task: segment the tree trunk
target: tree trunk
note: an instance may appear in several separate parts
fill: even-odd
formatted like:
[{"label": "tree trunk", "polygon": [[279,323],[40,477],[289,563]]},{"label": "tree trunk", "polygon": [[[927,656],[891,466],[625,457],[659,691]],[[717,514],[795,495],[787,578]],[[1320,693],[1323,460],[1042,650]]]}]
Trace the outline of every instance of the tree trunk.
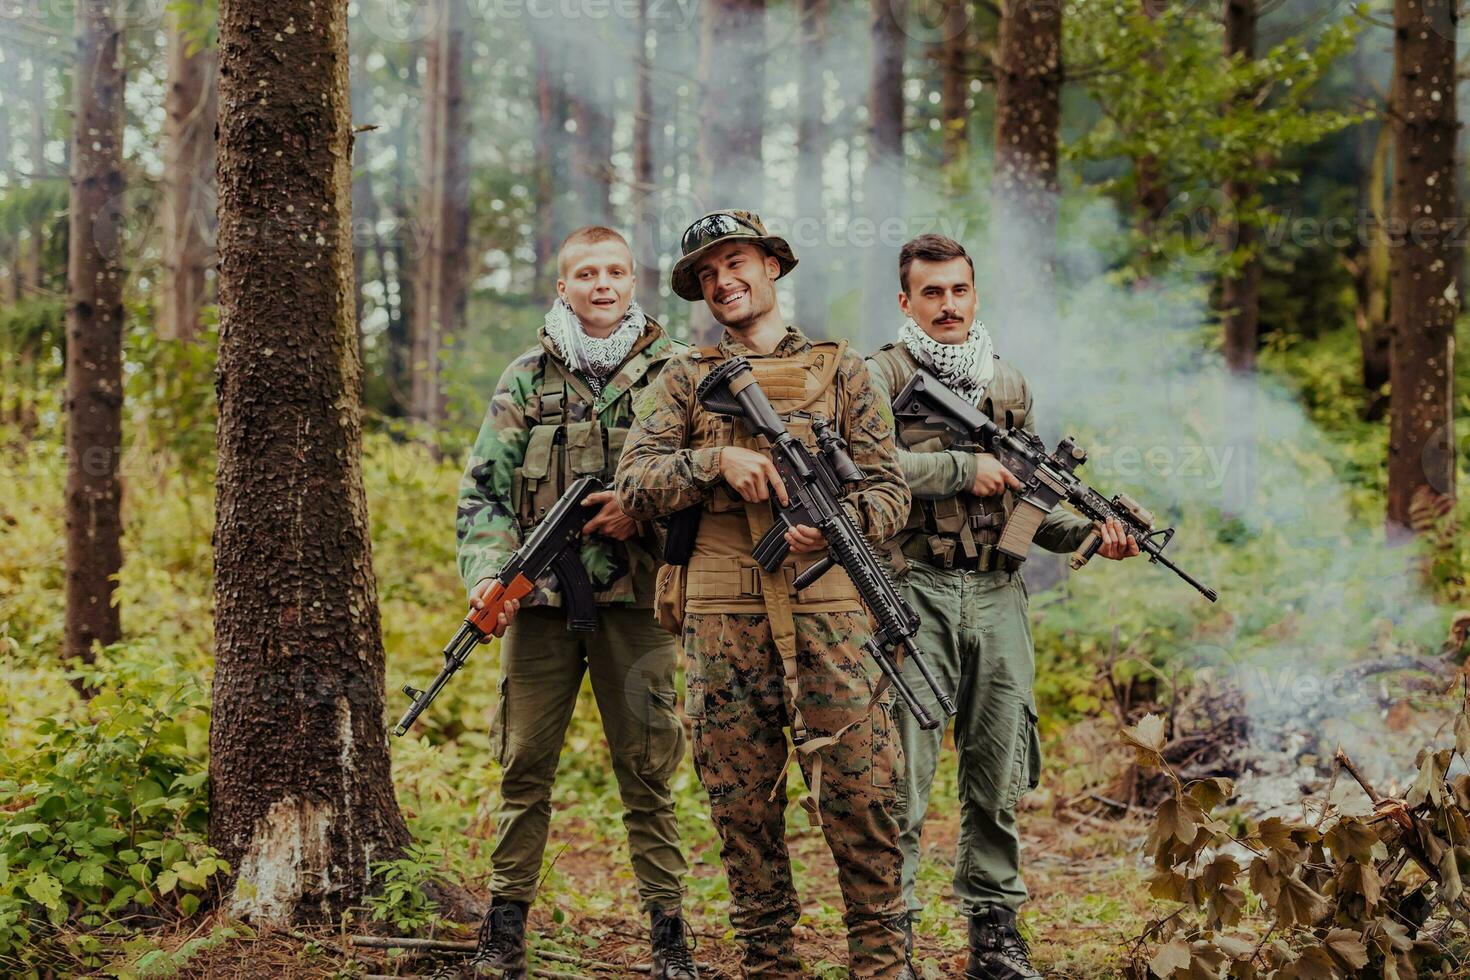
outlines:
[{"label": "tree trunk", "polygon": [[73,86],[75,120],[71,175],[66,372],[67,454],[66,513],[66,615],[63,657],[93,660],[93,643],[110,644],[120,639],[119,611],[112,601],[116,576],[122,566],[121,483],[118,469],[121,455],[123,295],[125,272],[121,262],[118,215],[123,187],[124,74],[120,32],[109,4],[88,2],[76,7],[77,56]]},{"label": "tree trunk", "polygon": [[536,76],[537,124],[535,147],[536,192],[534,292],[540,296],[551,296],[557,278],[556,253],[558,243],[558,201],[562,188],[555,184],[558,157],[565,140],[562,113],[563,99],[561,73],[555,68],[558,46],[533,38]]},{"label": "tree trunk", "polygon": [[904,101],[903,94],[906,0],[870,0],[871,72],[868,96],[869,121],[867,166],[864,182],[864,209],[875,230],[874,243],[867,250],[863,290],[864,308],[861,339],[864,349],[871,350],[890,339],[899,316],[896,305],[897,259],[901,242],[895,242],[885,227],[903,220],[904,123]]},{"label": "tree trunk", "polygon": [[219,227],[221,336],[217,383],[219,397],[215,612],[216,654],[210,744],[210,840],[236,872],[227,911],[266,925],[328,917],[359,901],[369,885],[369,861],[391,858],[410,838],[393,796],[384,726],[384,661],[361,466],[361,375],[352,320],[349,212],[351,144],[346,3],[318,4],[303,0],[225,0],[220,9]]},{"label": "tree trunk", "polygon": [[[764,63],[766,52],[765,0],[712,0],[701,8],[699,76],[701,104],[698,119],[696,202],[702,212],[730,208],[750,209],[759,213],[763,183],[762,143],[766,95]],[[703,304],[696,304],[691,313],[691,337],[695,343],[712,343],[722,332]]]},{"label": "tree trunk", "polygon": [[962,201],[970,192],[969,169],[969,119],[968,96],[970,81],[967,69],[970,35],[966,0],[944,0],[938,56],[941,74],[940,114],[942,130],[941,158],[948,192],[953,201]]},{"label": "tree trunk", "polygon": [[413,391],[411,415],[418,420],[434,424],[442,420],[445,406],[440,373],[440,351],[461,329],[465,305],[465,270],[467,239],[468,178],[464,149],[468,142],[467,121],[463,109],[464,0],[438,0],[443,5],[428,43],[424,150],[424,177],[419,209],[429,233],[429,245],[420,267],[413,342]]},{"label": "tree trunk", "polygon": [[581,219],[579,223],[609,225],[613,220],[611,206],[613,132],[611,117],[599,100],[608,98],[608,93],[580,90],[606,84],[606,80],[600,77],[584,76],[577,66],[572,71],[579,89],[572,99],[572,114],[577,127],[576,137],[572,142],[573,170]]},{"label": "tree trunk", "polygon": [[[1158,231],[1158,223],[1167,210],[1171,200],[1166,179],[1163,174],[1159,159],[1151,154],[1145,154],[1136,161],[1136,182],[1135,191],[1140,233],[1146,250]],[[1143,13],[1150,20],[1155,20],[1163,10],[1167,0],[1142,0],[1141,7]],[[1156,72],[1161,66],[1161,59],[1154,54],[1147,59]],[[1227,25],[1227,55],[1231,28]],[[1227,22],[1230,16],[1229,7],[1233,0],[1227,0]],[[1243,0],[1253,6],[1255,0]]]},{"label": "tree trunk", "polygon": [[1406,234],[1391,252],[1391,377],[1387,517],[1392,533],[1424,523],[1412,514],[1452,503],[1455,493],[1454,445],[1452,421],[1454,320],[1457,309],[1456,278],[1459,259],[1454,240],[1459,211],[1455,162],[1457,128],[1455,72],[1456,9],[1452,0],[1395,0],[1394,91],[1395,154],[1392,214]]},{"label": "tree trunk", "polygon": [[[31,83],[31,182],[47,178],[51,173],[45,159],[45,148],[47,140],[46,118],[47,96],[45,81],[46,62],[36,57],[30,60],[32,74]],[[46,227],[44,218],[38,218],[29,227],[29,247],[23,281],[38,296],[45,288],[44,247]]]},{"label": "tree trunk", "polygon": [[[412,392],[412,331],[415,320],[415,278],[418,272],[415,253],[414,217],[406,197],[409,178],[408,128],[406,121],[407,110],[400,110],[400,125],[396,126],[395,139],[394,174],[389,205],[392,210],[394,229],[392,250],[394,277],[397,288],[396,314],[390,324],[388,339],[388,387],[393,402],[389,412],[396,417],[408,416]],[[418,85],[416,58],[410,57],[407,62],[405,84],[410,90]]]},{"label": "tree trunk", "polygon": [[169,12],[168,51],[169,86],[165,97],[163,234],[164,277],[157,332],[166,339],[189,340],[198,332],[200,307],[205,303],[206,271],[212,257],[205,233],[214,213],[215,125],[217,110],[215,67],[215,50],[204,48],[189,54],[187,40],[177,24],[177,13]]},{"label": "tree trunk", "polygon": [[1057,207],[1058,134],[1062,77],[1062,5],[1058,3],[1027,3],[1022,0],[1005,0],[997,49],[995,112],[995,162],[991,189],[996,211],[991,225],[1005,229],[1006,249],[1001,254],[1027,290],[1043,301],[1053,293]]},{"label": "tree trunk", "polygon": [[[1225,183],[1223,191],[1227,200],[1233,203],[1235,213],[1225,226],[1226,243],[1245,255],[1243,264],[1236,274],[1227,273],[1223,278],[1221,303],[1223,312],[1224,355],[1227,368],[1234,373],[1252,373],[1255,369],[1259,319],[1259,294],[1262,262],[1257,251],[1259,235],[1256,223],[1239,217],[1256,193],[1255,185],[1245,180],[1230,180]],[[1257,20],[1256,0],[1225,0],[1225,55],[1227,59],[1249,60],[1254,58]]]},{"label": "tree trunk", "polygon": [[636,57],[636,99],[633,138],[633,192],[635,219],[633,238],[638,280],[637,299],[641,306],[651,313],[659,308],[660,291],[659,286],[660,268],[657,250],[659,239],[657,232],[658,203],[652,133],[654,124],[652,69],[649,52],[650,34],[648,15],[648,0],[639,0],[635,39]]},{"label": "tree trunk", "polygon": [[[1388,409],[1388,397],[1384,390],[1390,379],[1390,346],[1391,334],[1388,323],[1388,307],[1391,260],[1389,242],[1385,229],[1387,215],[1387,172],[1393,132],[1392,124],[1386,119],[1379,125],[1367,177],[1366,204],[1372,219],[1372,231],[1359,275],[1361,312],[1357,323],[1362,355],[1362,382],[1366,393],[1362,415],[1366,420],[1379,421]],[[1386,115],[1392,119],[1391,109]]]},{"label": "tree trunk", "polygon": [[[824,197],[824,164],[830,145],[830,134],[825,119],[825,101],[829,0],[800,0],[799,9],[802,54],[798,79],[798,107],[796,201],[799,220],[815,230],[819,245],[825,237],[819,231],[826,226],[827,215]],[[803,331],[814,337],[826,337],[830,293],[829,270],[830,255],[821,247],[816,247],[810,259],[803,257],[802,274],[796,282],[796,318]],[[804,235],[797,235],[793,246],[799,248]]]}]

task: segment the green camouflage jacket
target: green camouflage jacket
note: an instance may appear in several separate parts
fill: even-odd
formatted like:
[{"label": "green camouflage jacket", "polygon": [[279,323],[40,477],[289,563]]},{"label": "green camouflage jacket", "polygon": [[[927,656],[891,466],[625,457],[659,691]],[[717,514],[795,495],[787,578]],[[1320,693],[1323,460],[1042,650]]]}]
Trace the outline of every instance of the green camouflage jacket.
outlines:
[{"label": "green camouflage jacket", "polygon": [[[466,464],[459,491],[457,516],[458,568],[467,589],[496,574],[548,506],[579,476],[598,476],[610,485],[633,415],[634,402],[672,355],[681,350],[651,318],[646,331],[598,395],[560,359],[542,329],[539,345],[515,359],[502,374]],[[598,535],[584,541],[581,553],[599,603],[651,607],[658,550],[651,532],[622,543]],[[561,596],[549,574],[523,605],[560,606]]]},{"label": "green camouflage jacket", "polygon": [[[638,399],[635,423],[617,472],[616,491],[626,513],[642,521],[664,516],[705,499],[711,488],[720,481],[719,448],[687,449],[686,407],[693,396],[699,369],[688,353],[672,358],[657,381]],[[900,471],[895,447],[891,406],[871,384],[862,356],[847,350],[839,366],[846,392],[848,415],[845,431],[851,456],[866,479],[845,498],[862,530],[874,543],[886,539],[902,527],[909,511],[910,495]],[[719,346],[725,356],[792,357],[808,349],[812,344],[796,327],[788,327],[788,334],[770,355],[755,354],[724,333]]]}]

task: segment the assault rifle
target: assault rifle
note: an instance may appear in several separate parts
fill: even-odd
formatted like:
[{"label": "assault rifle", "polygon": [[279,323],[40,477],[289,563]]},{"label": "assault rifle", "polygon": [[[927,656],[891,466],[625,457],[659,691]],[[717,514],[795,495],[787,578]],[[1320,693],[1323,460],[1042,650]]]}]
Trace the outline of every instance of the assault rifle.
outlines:
[{"label": "assault rifle", "polygon": [[[1174,528],[1155,529],[1153,515],[1125,493],[1107,499],[1076,476],[1074,471],[1087,460],[1087,454],[1070,436],[1061,440],[1052,454],[1036,434],[1022,429],[1000,429],[985,414],[947,388],[928,371],[920,367],[893,400],[894,416],[929,426],[940,426],[993,455],[1024,485],[1016,492],[1017,506],[1007,520],[997,548],[1012,558],[1023,562],[1040,522],[1060,501],[1068,501],[1086,518],[1100,524],[1111,518],[1118,520],[1151,561],[1169,569],[1213,602],[1218,594],[1191,576],[1162,554],[1175,532]],[[1102,541],[1095,528],[1069,560],[1073,570],[1082,567],[1097,551]]]},{"label": "assault rifle", "polygon": [[489,639],[507,602],[524,598],[534,590],[536,580],[550,570],[555,574],[567,611],[568,630],[591,631],[597,628],[595,598],[588,575],[578,553],[583,528],[599,508],[582,504],[583,498],[606,489],[601,481],[588,476],[575,482],[549,511],[497,574],[479,609],[472,609],[443,651],[444,666],[425,691],[406,684],[402,689],[412,702],[392,731],[402,737],[463,664],[475,646]]},{"label": "assault rifle", "polygon": [[920,624],[918,615],[893,586],[884,561],[877,556],[842,504],[848,486],[862,482],[863,474],[847,453],[844,440],[823,417],[814,417],[812,423],[821,454],[814,456],[803,442],[793,437],[759,385],[746,359],[738,356],[725,361],[699,384],[696,395],[707,410],[739,419],[754,434],[765,437],[790,503],[777,511],[779,519],[757,543],[752,556],[769,574],[779,570],[787,556],[786,529],[805,524],[823,533],[830,552],[794,578],[796,590],[807,588],[836,564],[848,573],[877,628],[863,645],[924,729],[934,729],[940,724],[917,698],[902,675],[893,651],[912,659],[948,718],[957,712],[950,695],[939,684],[913,640]]}]

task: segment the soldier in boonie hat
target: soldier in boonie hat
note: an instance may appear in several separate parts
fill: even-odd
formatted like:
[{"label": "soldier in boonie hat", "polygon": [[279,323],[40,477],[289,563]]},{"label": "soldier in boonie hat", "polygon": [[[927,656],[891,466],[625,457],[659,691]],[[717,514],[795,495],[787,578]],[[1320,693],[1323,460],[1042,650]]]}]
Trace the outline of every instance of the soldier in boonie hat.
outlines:
[{"label": "soldier in boonie hat", "polygon": [[757,244],[779,262],[780,270],[776,278],[783,277],[796,267],[798,261],[786,240],[768,234],[758,215],[746,210],[721,210],[706,214],[688,227],[681,240],[681,256],[671,272],[671,288],[676,295],[691,302],[698,302],[703,296],[696,273],[697,264],[713,246],[725,243],[747,241]]}]

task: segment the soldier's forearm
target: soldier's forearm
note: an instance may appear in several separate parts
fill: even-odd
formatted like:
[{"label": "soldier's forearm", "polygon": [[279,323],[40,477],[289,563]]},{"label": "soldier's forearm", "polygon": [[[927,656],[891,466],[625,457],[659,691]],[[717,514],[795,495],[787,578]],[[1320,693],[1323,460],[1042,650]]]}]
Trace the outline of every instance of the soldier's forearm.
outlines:
[{"label": "soldier's forearm", "polygon": [[720,480],[720,447],[708,447],[699,449],[680,449],[667,454],[641,454],[631,457],[626,454],[617,474],[614,489],[623,512],[636,520],[650,520],[665,516],[705,500],[710,487]]},{"label": "soldier's forearm", "polygon": [[1069,553],[1076,550],[1082,543],[1093,526],[1091,522],[1075,515],[1061,507],[1057,507],[1042,520],[1034,539],[1036,544],[1046,550],[1058,553]]},{"label": "soldier's forearm", "polygon": [[899,447],[898,456],[901,469],[913,497],[921,499],[945,499],[969,488],[974,483],[975,461],[973,453],[951,450],[928,452],[912,452]]}]

